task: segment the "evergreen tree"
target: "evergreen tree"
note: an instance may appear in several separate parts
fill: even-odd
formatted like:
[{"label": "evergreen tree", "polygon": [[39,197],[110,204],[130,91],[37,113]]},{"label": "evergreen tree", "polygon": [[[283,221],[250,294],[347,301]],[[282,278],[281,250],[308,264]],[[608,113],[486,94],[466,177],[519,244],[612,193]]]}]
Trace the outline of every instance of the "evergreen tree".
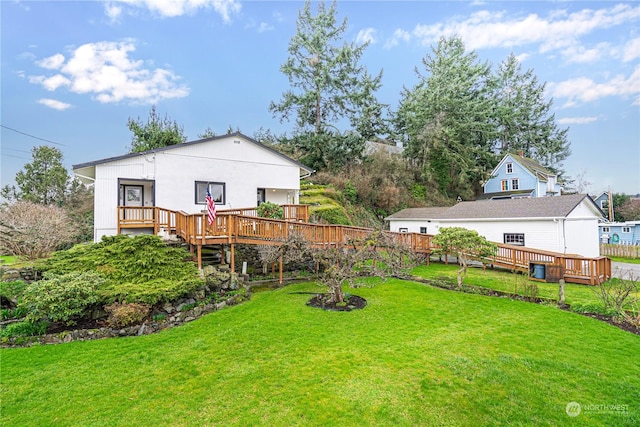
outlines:
[{"label": "evergreen tree", "polygon": [[497,102],[498,145],[500,154],[523,152],[524,156],[534,159],[544,166],[557,172],[561,172],[561,163],[571,154],[567,138],[568,129],[559,129],[556,123],[554,114],[550,113],[553,101],[547,101],[544,96],[545,84],[540,84],[532,69],[522,72],[520,63],[512,53],[507,59],[500,64],[494,82],[494,97]]},{"label": "evergreen tree", "polygon": [[32,202],[45,205],[54,204],[62,205],[65,199],[70,179],[67,170],[62,164],[63,156],[61,151],[54,147],[42,146],[32,148],[32,162],[25,164],[24,169],[18,172],[15,177],[17,187],[5,185],[1,191],[2,195],[7,201],[20,200]]},{"label": "evergreen tree", "polygon": [[[294,118],[296,126],[296,133],[290,142],[303,152],[302,161],[315,168],[321,168],[357,159],[362,155],[365,140],[380,132],[388,133],[383,116],[386,107],[376,100],[375,93],[381,86],[382,71],[375,77],[368,74],[365,68],[359,63],[367,44],[358,46],[340,41],[347,27],[347,18],[338,25],[336,2],[327,8],[324,2],[319,2],[316,16],[311,13],[311,2],[307,1],[298,16],[296,33],[291,39],[288,50],[289,56],[280,69],[288,77],[291,88],[284,93],[280,102],[270,102],[270,112],[282,121]],[[340,132],[337,125],[346,119],[354,129],[350,132]]]},{"label": "evergreen tree", "polygon": [[166,114],[164,119],[160,118],[156,111],[155,105],[151,107],[147,123],[143,123],[140,118],[136,120],[129,118],[127,124],[129,129],[133,133],[130,151],[132,153],[140,152],[172,145],[183,143],[186,141],[182,126],[178,125],[176,121],[171,121]]},{"label": "evergreen tree", "polygon": [[416,68],[419,82],[412,90],[404,89],[395,121],[396,129],[406,148],[405,155],[416,162],[422,170],[423,176],[428,182],[435,184],[441,193],[450,197],[471,197],[479,190],[481,183],[497,161],[494,152],[496,128],[493,118],[495,107],[490,90],[490,66],[485,62],[479,62],[475,52],[466,52],[462,41],[459,37],[440,38],[437,46],[422,61],[427,74],[423,74]]}]

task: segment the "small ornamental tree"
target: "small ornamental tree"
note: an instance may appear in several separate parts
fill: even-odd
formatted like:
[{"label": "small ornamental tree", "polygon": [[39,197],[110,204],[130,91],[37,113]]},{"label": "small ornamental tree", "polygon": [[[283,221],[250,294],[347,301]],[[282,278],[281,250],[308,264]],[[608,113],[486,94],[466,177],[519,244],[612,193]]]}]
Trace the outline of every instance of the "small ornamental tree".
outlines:
[{"label": "small ornamental tree", "polygon": [[480,260],[486,257],[497,254],[497,244],[488,241],[476,231],[467,229],[460,227],[442,227],[433,239],[433,243],[439,248],[438,252],[446,254],[456,255],[461,268],[457,273],[457,281],[458,287],[461,287],[467,270],[469,260]]},{"label": "small ornamental tree", "polygon": [[26,201],[17,201],[10,205],[0,208],[0,250],[11,255],[21,256],[31,260],[43,258],[61,247],[73,242],[75,235],[75,231],[70,218],[64,209],[53,205],[47,205]]}]

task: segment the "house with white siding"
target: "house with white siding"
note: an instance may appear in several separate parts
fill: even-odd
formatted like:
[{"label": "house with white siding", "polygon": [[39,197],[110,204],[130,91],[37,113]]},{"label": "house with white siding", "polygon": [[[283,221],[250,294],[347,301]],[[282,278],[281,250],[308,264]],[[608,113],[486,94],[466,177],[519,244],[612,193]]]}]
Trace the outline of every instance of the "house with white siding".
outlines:
[{"label": "house with white siding", "polygon": [[94,185],[94,240],[99,241],[103,236],[118,234],[118,206],[154,206],[190,214],[206,211],[206,194],[208,189],[214,199],[218,209],[247,208],[254,207],[265,201],[281,204],[297,204],[299,200],[300,179],[311,174],[313,170],[241,133],[240,132],[205,139],[74,165],[72,170],[82,181]]},{"label": "house with white siding", "polygon": [[422,208],[413,208],[405,209],[385,218],[391,231],[424,233],[436,235],[441,227],[462,227],[474,230],[491,241],[568,254],[576,254],[587,257],[598,257],[599,251],[598,222],[604,217],[603,213],[588,195],[575,194],[555,197],[541,197],[485,200],[462,202],[450,207]]},{"label": "house with white siding", "polygon": [[490,174],[490,177],[483,186],[484,194],[478,196],[478,199],[493,199],[559,196],[562,190],[557,174],[544,167],[534,160],[517,154],[507,154],[503,158]]}]

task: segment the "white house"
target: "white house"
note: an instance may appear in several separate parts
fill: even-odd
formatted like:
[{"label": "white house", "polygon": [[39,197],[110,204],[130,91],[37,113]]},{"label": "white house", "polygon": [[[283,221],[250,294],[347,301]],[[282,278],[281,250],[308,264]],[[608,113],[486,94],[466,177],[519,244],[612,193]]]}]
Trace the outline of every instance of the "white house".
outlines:
[{"label": "white house", "polygon": [[215,201],[218,209],[253,207],[264,201],[282,204],[298,204],[300,179],[311,174],[313,170],[239,132],[156,149],[74,165],[72,170],[84,183],[94,183],[94,240],[98,241],[105,235],[117,234],[118,206],[155,206],[188,213],[198,213],[206,209],[206,192],[208,188]]},{"label": "white house", "polygon": [[598,221],[604,216],[602,212],[589,196],[576,194],[555,197],[488,200],[461,202],[449,208],[409,208],[396,213],[386,218],[391,231],[436,234],[441,227],[462,227],[475,230],[491,241],[568,254],[576,254],[588,257],[599,257]]},{"label": "white house", "polygon": [[526,197],[538,197],[557,196],[561,194],[562,187],[558,180],[557,174],[544,167],[534,160],[518,154],[507,154],[503,158],[491,173],[490,177],[483,186],[484,190],[484,194],[480,195],[478,199],[496,199]]}]

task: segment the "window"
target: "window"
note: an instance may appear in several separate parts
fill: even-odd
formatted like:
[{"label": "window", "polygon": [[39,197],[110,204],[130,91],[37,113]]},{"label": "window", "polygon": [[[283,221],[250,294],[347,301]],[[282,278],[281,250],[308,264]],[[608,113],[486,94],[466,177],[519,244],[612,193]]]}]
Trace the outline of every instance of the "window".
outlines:
[{"label": "window", "polygon": [[402,233],[408,233],[408,228],[399,228],[399,232]]},{"label": "window", "polygon": [[525,244],[524,233],[504,233],[504,243],[513,245],[524,246]]},{"label": "window", "polygon": [[610,231],[610,227],[602,227],[602,232],[605,233],[609,233]]},{"label": "window", "polygon": [[225,183],[213,182],[196,181],[195,186],[195,204],[206,204],[207,187],[209,189],[210,193],[214,200],[216,205],[222,205],[226,204],[225,199]]},{"label": "window", "polygon": [[266,192],[264,188],[258,188],[257,191],[257,206],[260,206],[260,204],[265,202],[266,200]]},{"label": "window", "polygon": [[501,191],[508,191],[509,189],[508,180],[502,180],[501,183]]},{"label": "window", "polygon": [[631,232],[630,227],[622,227],[622,233],[629,233]]},{"label": "window", "polygon": [[422,234],[426,234],[427,232],[427,227],[420,227],[420,233]]},{"label": "window", "polygon": [[510,161],[509,163],[506,163],[506,172],[509,173],[513,173],[513,165]]},{"label": "window", "polygon": [[519,179],[516,178],[511,180],[511,184],[512,190],[518,190],[519,188]]}]

